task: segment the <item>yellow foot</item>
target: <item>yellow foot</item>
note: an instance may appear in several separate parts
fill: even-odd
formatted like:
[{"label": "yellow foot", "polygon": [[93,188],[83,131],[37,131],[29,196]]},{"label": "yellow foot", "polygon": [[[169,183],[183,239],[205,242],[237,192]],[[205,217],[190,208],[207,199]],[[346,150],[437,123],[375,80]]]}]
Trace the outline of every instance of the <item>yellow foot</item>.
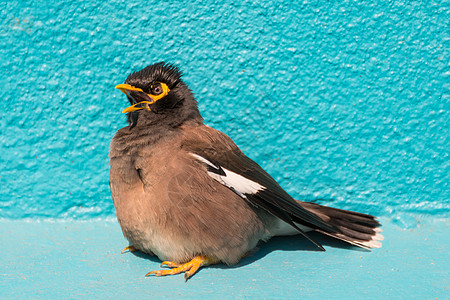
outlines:
[{"label": "yellow foot", "polygon": [[126,251],[133,252],[137,251],[137,249],[132,245],[130,245],[126,247],[121,251],[121,254],[125,253]]},{"label": "yellow foot", "polygon": [[162,270],[152,271],[146,274],[145,276],[153,275],[158,276],[175,275],[183,272],[185,273],[184,277],[186,281],[197,272],[200,267],[218,263],[218,260],[209,258],[205,256],[196,256],[190,261],[186,263],[182,264],[174,263],[175,262],[166,261],[162,262],[161,267],[168,267],[173,269],[167,270]]}]

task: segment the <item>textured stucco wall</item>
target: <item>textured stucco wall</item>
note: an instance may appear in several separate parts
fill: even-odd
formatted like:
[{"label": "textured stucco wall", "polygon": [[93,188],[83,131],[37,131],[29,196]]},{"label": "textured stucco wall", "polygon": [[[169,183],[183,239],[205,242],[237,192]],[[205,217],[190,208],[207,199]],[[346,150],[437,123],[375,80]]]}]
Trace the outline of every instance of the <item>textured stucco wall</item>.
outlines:
[{"label": "textured stucco wall", "polygon": [[151,1],[111,1],[106,3],[73,1],[15,1],[1,3],[0,170],[0,218],[42,217],[95,217],[112,216],[114,212],[108,184],[108,146],[114,132],[126,123],[121,111],[127,105],[125,97],[113,87],[124,80],[129,72],[161,60],[177,63],[185,73],[185,79],[197,96],[206,123],[229,134],[245,152],[263,166],[294,196],[300,199],[326,198],[335,206],[360,210],[379,215],[391,215],[408,226],[416,214],[444,214],[450,208],[449,173],[449,10],[447,1],[406,2],[392,1],[336,1],[332,4],[309,1],[265,1],[228,5],[224,2],[193,1],[174,3]]}]

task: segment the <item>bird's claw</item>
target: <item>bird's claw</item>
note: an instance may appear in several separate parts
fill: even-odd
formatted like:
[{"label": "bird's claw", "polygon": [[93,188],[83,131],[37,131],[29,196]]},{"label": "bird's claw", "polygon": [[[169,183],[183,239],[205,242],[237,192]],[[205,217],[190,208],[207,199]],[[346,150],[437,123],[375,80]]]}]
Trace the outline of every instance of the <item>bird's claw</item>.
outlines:
[{"label": "bird's claw", "polygon": [[176,268],[181,266],[182,264],[177,263],[169,261],[165,261],[161,263],[160,267]]},{"label": "bird's claw", "polygon": [[130,245],[126,247],[121,251],[121,255],[122,254],[128,251],[130,252],[134,252],[138,250],[132,245]]},{"label": "bird's claw", "polygon": [[145,277],[152,275],[157,276],[161,276],[174,275],[185,272],[184,276],[185,282],[191,277],[198,271],[200,267],[212,264],[217,262],[217,260],[212,259],[205,256],[197,256],[187,263],[181,264],[169,261],[165,261],[161,263],[161,267],[168,267],[172,269],[168,270],[158,270],[152,271],[146,274]]}]

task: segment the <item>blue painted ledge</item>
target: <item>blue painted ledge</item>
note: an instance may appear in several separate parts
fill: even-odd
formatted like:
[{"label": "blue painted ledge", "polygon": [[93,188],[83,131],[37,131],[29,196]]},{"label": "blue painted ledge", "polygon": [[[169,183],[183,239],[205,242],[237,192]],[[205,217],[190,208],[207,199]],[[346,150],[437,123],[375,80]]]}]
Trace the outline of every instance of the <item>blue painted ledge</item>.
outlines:
[{"label": "blue painted ledge", "polygon": [[23,299],[59,298],[94,299],[102,298],[129,299],[148,297],[191,298],[205,297],[214,298],[302,298],[325,299],[329,298],[388,299],[449,299],[449,236],[448,220],[438,220],[421,218],[416,229],[403,230],[387,219],[383,219],[385,240],[383,248],[371,252],[357,251],[330,239],[316,236],[325,246],[327,253],[311,251],[310,245],[300,238],[276,238],[260,246],[258,250],[235,267],[217,266],[203,269],[185,284],[182,276],[144,278],[144,274],[159,267],[159,260],[140,254],[120,254],[121,249],[127,245],[116,221],[20,221],[0,220],[0,233],[2,248],[0,275],[0,299],[18,298]]}]

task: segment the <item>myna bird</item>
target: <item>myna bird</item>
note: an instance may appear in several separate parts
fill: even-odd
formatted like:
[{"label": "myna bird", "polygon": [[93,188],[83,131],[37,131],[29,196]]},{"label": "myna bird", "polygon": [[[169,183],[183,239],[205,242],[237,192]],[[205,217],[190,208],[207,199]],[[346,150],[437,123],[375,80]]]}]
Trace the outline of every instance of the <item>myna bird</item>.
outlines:
[{"label": "myna bird", "polygon": [[153,271],[146,274],[160,276],[185,273],[185,280],[195,274],[200,267],[216,263],[235,264],[261,241],[265,241],[274,236],[300,234],[321,250],[326,251],[321,245],[309,237],[306,232],[315,231],[366,249],[381,247],[380,223],[373,216],[295,200],[266,172],[256,163],[245,155],[227,135],[203,124],[193,93],[183,81],[181,72],[173,65],[160,62],[129,75],[123,84],[115,86],[125,94],[132,105],[122,112],[128,113],[128,126],[119,130],[112,140],[110,148],[110,186],[118,220],[124,235],[131,244],[123,250],[137,250],[157,257],[163,261],[162,265],[171,269]]}]

